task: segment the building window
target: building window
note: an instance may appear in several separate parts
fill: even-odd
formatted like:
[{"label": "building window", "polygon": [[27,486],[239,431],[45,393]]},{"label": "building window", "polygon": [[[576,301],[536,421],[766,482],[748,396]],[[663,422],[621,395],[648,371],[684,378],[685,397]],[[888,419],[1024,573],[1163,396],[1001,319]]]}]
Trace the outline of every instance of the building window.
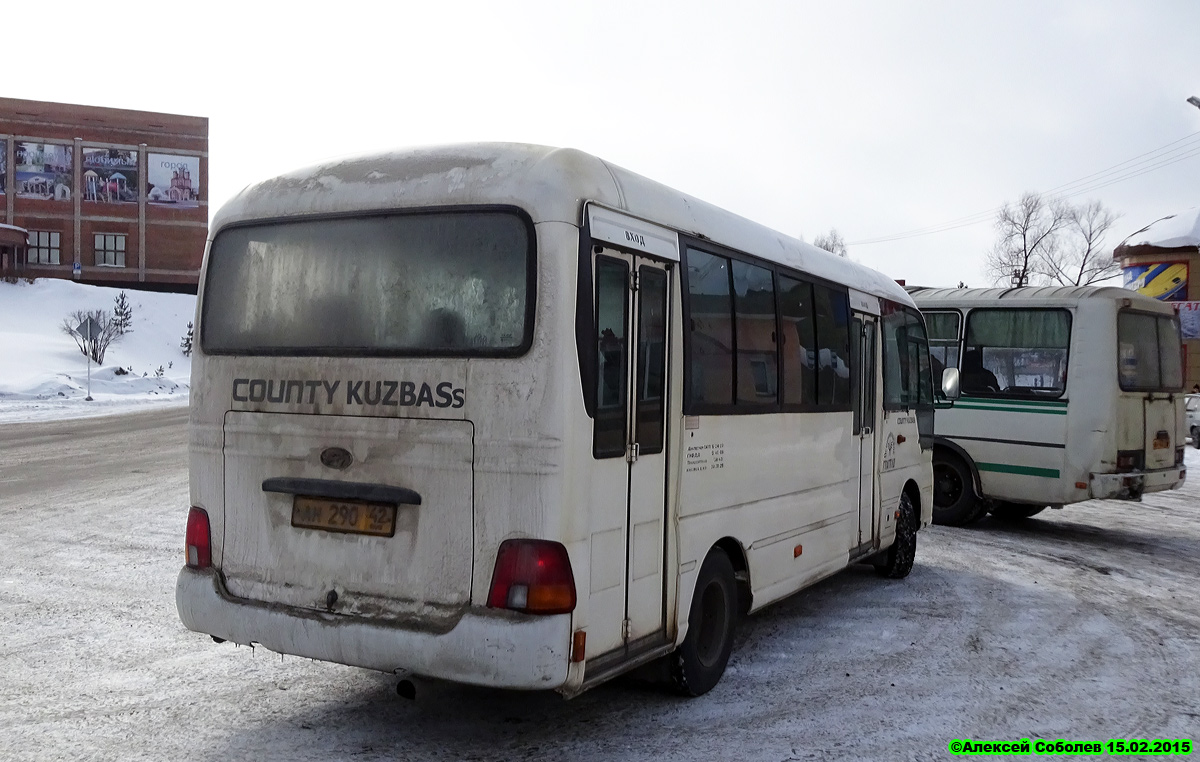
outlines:
[{"label": "building window", "polygon": [[43,231],[29,230],[28,235],[27,261],[31,264],[43,264],[56,265],[60,264],[61,248],[61,233],[54,231]]},{"label": "building window", "polygon": [[95,238],[95,265],[100,266],[106,266],[125,267],[126,236],[121,234],[108,234],[96,233]]}]

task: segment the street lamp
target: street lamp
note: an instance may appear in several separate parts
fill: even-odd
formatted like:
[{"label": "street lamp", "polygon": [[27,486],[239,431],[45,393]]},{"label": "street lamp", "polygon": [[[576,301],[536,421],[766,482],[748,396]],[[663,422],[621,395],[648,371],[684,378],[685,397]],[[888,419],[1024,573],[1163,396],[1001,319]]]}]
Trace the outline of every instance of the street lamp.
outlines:
[{"label": "street lamp", "polygon": [[1200,98],[1194,96],[1190,96],[1192,97],[1187,98],[1187,102],[1192,105],[1200,108]]}]

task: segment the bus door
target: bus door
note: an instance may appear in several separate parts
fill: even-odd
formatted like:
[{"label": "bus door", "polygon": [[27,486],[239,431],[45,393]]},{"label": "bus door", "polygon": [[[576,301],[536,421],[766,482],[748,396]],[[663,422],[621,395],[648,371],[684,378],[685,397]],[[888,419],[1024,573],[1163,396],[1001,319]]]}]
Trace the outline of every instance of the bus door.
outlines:
[{"label": "bus door", "polygon": [[597,246],[593,261],[596,284],[597,389],[593,441],[591,576],[587,653],[599,655],[624,646],[628,652],[635,641],[665,632],[664,532],[666,520],[666,428],[670,287],[673,264]]},{"label": "bus door", "polygon": [[853,435],[858,449],[858,525],[857,540],[850,556],[861,555],[878,546],[875,479],[877,396],[877,318],[863,313],[854,313],[851,334],[852,341],[851,352],[854,362],[852,376]]}]

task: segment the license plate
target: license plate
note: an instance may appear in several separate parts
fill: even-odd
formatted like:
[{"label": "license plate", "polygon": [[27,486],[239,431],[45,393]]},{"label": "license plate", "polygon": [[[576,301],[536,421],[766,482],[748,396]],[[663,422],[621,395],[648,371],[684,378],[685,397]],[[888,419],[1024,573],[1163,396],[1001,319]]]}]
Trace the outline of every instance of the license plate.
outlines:
[{"label": "license plate", "polygon": [[304,496],[295,496],[293,505],[292,526],[336,532],[389,537],[394,536],[397,505],[350,500],[337,500]]},{"label": "license plate", "polygon": [[1153,441],[1153,449],[1157,450],[1162,449],[1168,449],[1170,446],[1170,441],[1169,436],[1159,434]]}]

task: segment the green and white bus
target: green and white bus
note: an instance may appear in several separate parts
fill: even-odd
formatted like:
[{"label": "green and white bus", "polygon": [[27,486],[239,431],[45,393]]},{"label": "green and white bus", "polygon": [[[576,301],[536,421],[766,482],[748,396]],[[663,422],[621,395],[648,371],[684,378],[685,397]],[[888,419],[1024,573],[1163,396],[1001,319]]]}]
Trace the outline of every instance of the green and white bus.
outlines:
[{"label": "green and white bus", "polygon": [[1179,321],[1170,305],[1119,287],[1095,287],[980,289],[909,288],[927,321],[934,367],[959,367],[962,397],[951,407],[936,412],[934,522],[952,525],[970,524],[989,512],[1000,518],[1025,519],[1045,509],[1095,498],[1137,500],[1146,493],[1179,488],[1185,479],[1183,456],[1186,435]]}]

